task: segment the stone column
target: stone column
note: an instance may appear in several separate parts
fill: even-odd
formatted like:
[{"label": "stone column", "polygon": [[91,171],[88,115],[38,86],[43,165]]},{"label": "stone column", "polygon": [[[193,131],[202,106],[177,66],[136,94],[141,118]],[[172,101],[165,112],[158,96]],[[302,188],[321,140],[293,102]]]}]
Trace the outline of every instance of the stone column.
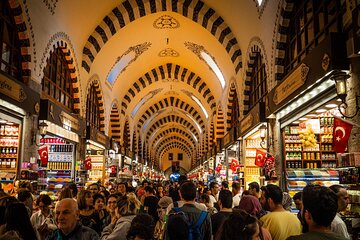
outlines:
[{"label": "stone column", "polygon": [[[348,107],[347,113],[348,115],[352,115],[355,113],[356,109],[356,95],[360,95],[360,57],[356,57],[358,58],[352,58],[350,59],[351,65],[351,78],[348,79],[347,84],[347,92],[348,94],[346,100]],[[350,120],[359,126],[354,125],[351,134],[348,145],[348,148],[349,152],[360,152],[360,110],[357,115],[352,119]],[[358,103],[360,104],[360,98]]]}]

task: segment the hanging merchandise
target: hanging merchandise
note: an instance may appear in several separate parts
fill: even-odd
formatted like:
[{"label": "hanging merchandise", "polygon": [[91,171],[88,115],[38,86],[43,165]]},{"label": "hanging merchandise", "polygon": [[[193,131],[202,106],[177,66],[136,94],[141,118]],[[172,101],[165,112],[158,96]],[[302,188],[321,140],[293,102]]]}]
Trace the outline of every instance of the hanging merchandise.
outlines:
[{"label": "hanging merchandise", "polygon": [[347,147],[348,143],[348,141],[353,125],[348,122],[346,122],[339,118],[335,117],[334,119],[333,136],[333,150],[338,153],[344,153]]},{"label": "hanging merchandise", "polygon": [[46,166],[48,163],[48,146],[45,146],[39,149],[38,148],[39,157],[40,155],[41,164],[42,166]]},{"label": "hanging merchandise", "polygon": [[275,168],[275,158],[272,156],[270,156],[266,158],[264,165],[265,175],[265,179],[268,180],[277,179],[277,176]]},{"label": "hanging merchandise", "polygon": [[257,149],[256,152],[255,165],[261,167],[263,167],[265,163],[266,157],[266,152],[261,151]]}]

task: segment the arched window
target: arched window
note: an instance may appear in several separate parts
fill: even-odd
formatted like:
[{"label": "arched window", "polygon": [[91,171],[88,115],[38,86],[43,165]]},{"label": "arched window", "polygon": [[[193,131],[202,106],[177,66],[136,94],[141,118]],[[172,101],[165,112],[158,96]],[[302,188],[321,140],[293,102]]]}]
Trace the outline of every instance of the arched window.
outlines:
[{"label": "arched window", "polygon": [[345,1],[343,0],[305,0],[301,1],[294,1],[294,8],[287,34],[287,48],[284,66],[285,66],[284,73],[285,75],[297,66],[306,56],[314,48],[325,39],[327,35],[332,32],[342,32],[343,25],[342,20],[344,14],[346,10]]},{"label": "arched window", "polygon": [[72,112],[74,104],[73,95],[73,90],[72,81],[70,75],[70,71],[62,48],[58,47],[52,52],[47,60],[46,66],[44,70],[44,75],[42,83],[42,89],[43,97],[47,98],[55,102],[59,103],[66,108]]},{"label": "arched window", "polygon": [[89,91],[87,96],[86,107],[86,116],[87,124],[90,124],[90,126],[98,130],[100,130],[100,115],[99,104],[96,87],[95,88],[95,84],[92,84]]},{"label": "arched window", "polygon": [[0,1],[0,47],[1,45],[0,51],[1,55],[0,64],[0,71],[21,81],[22,81],[21,66],[21,57],[20,46],[17,29],[11,9],[9,5],[8,1]]},{"label": "arched window", "polygon": [[264,97],[267,93],[266,74],[265,64],[263,60],[263,58],[260,52],[255,52],[254,60],[252,68],[251,79],[250,91],[249,98],[249,110],[253,108],[258,102],[263,102]]}]

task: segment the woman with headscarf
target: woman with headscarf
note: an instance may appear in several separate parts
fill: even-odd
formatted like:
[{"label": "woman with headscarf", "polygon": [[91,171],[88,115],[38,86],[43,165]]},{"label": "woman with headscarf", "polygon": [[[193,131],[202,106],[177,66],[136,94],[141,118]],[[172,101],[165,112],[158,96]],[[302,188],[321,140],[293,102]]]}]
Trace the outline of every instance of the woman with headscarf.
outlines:
[{"label": "woman with headscarf", "polygon": [[[256,217],[258,219],[259,219],[267,213],[263,210],[259,201],[255,196],[251,195],[244,195],[241,199],[238,207],[236,208],[243,210],[249,214]],[[266,229],[262,227],[261,228],[260,222],[258,222],[259,226],[259,235],[258,239],[265,240],[271,240],[272,238],[270,232]]]}]

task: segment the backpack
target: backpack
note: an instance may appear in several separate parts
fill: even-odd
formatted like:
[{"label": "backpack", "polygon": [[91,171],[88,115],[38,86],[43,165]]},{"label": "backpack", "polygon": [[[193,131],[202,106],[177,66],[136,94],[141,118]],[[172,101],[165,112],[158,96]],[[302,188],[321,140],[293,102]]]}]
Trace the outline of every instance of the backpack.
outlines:
[{"label": "backpack", "polygon": [[187,234],[187,238],[185,239],[192,240],[199,240],[201,239],[201,235],[200,228],[207,216],[207,212],[205,211],[201,211],[201,213],[195,224],[192,224],[189,220],[185,212],[183,212],[181,207],[175,207],[172,209],[176,212],[173,214],[169,215],[168,219],[168,223],[169,223],[174,219],[173,223],[176,223],[176,227],[177,229],[181,229],[181,225],[182,226],[188,229],[183,233]]}]

